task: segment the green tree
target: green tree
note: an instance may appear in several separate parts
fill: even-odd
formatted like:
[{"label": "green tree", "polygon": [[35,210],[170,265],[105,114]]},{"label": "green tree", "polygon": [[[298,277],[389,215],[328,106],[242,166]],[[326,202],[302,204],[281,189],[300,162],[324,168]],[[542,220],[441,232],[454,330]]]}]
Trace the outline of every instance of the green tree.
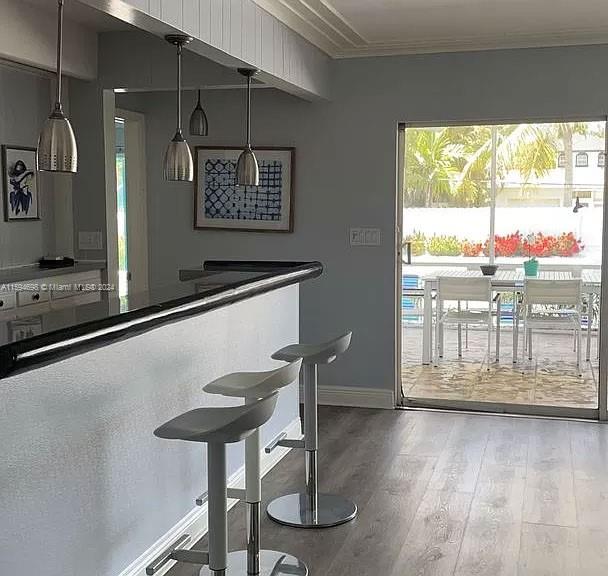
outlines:
[{"label": "green tree", "polygon": [[434,201],[450,196],[452,191],[452,182],[458,175],[457,159],[462,154],[462,147],[452,141],[447,129],[410,129],[407,134],[406,157],[406,179],[405,204],[409,206],[421,206],[430,207]]},{"label": "green tree", "polygon": [[564,170],[564,184],[563,205],[570,206],[573,200],[574,178],[573,140],[574,134],[585,135],[589,134],[589,124],[584,122],[577,123],[559,123],[553,125],[557,136],[561,140],[565,159]]}]

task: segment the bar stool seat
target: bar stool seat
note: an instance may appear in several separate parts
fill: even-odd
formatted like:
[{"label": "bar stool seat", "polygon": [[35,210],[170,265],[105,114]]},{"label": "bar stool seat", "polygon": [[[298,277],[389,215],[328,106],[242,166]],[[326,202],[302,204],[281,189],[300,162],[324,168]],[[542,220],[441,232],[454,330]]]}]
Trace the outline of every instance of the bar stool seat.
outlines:
[{"label": "bar stool seat", "polygon": [[230,397],[239,397],[247,399],[257,399],[262,398],[285,386],[294,382],[298,377],[302,362],[301,357],[297,357],[289,360],[290,364],[271,371],[234,373],[223,376],[205,385],[203,389],[206,393],[218,394]]},{"label": "bar stool seat", "polygon": [[[261,490],[260,433],[258,428],[245,440],[245,498],[247,514],[247,549],[228,553],[228,566],[230,575],[251,576],[305,576],[309,573],[306,564],[293,556],[282,552],[261,549],[260,524]],[[298,379],[302,361],[300,357],[288,364],[274,370],[262,372],[245,372],[228,374],[209,383],[202,389],[206,392],[231,397],[239,397],[250,403],[276,392],[280,389],[291,384]],[[207,572],[204,568],[199,576],[206,576]]]},{"label": "bar stool seat", "polygon": [[227,527],[227,489],[226,466],[226,444],[240,441],[251,435],[273,415],[279,393],[275,392],[260,400],[240,406],[226,407],[198,408],[177,416],[154,430],[155,437],[203,443],[207,443],[207,470],[208,484],[209,552],[181,550],[173,546],[168,550],[163,552],[146,570],[146,574],[153,574],[161,569],[167,561],[174,560],[198,564],[208,564],[211,576],[228,576]]},{"label": "bar stool seat", "polygon": [[328,364],[334,361],[337,357],[349,348],[352,335],[352,331],[345,334],[333,340],[318,344],[294,344],[286,346],[273,354],[272,358],[276,360],[281,360],[291,362],[299,358],[302,358],[304,364]]},{"label": "bar stool seat", "polygon": [[214,407],[193,409],[174,418],[156,429],[153,434],[159,438],[170,439],[177,439],[187,441],[207,443],[211,442],[228,443],[234,443],[243,440],[256,429],[256,423],[266,414],[258,412],[265,407],[269,411],[268,418],[272,415],[275,405],[269,401],[258,407],[251,405],[228,407]]},{"label": "bar stool seat", "polygon": [[[317,467],[318,455],[317,392],[317,368],[319,364],[329,364],[349,348],[352,335],[350,331],[337,338],[320,344],[293,344],[283,348],[273,354],[272,359],[291,361],[296,358],[302,358],[303,365],[304,413],[304,441],[301,447],[305,448],[306,468],[306,491],[302,493],[294,493],[279,497],[268,504],[267,514],[274,521],[287,526],[302,528],[322,528],[335,526],[350,521],[356,516],[357,506],[350,500],[340,495],[318,493]],[[293,446],[293,441],[280,440],[276,445]]]}]

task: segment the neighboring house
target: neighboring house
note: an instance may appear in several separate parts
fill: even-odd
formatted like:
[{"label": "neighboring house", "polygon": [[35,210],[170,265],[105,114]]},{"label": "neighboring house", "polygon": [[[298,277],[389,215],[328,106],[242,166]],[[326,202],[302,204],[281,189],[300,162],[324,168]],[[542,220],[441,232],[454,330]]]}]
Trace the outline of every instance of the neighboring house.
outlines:
[{"label": "neighboring house", "polygon": [[[556,160],[556,167],[540,178],[532,176],[528,182],[524,182],[518,171],[510,171],[499,187],[496,202],[497,206],[521,206],[527,204],[538,206],[563,206],[564,202],[566,179],[566,159],[564,151],[558,153]],[[606,158],[604,138],[593,135],[582,136],[574,134],[572,158],[573,175],[572,184],[573,198],[578,197],[581,203],[596,206],[603,204],[604,186],[604,169]]]}]

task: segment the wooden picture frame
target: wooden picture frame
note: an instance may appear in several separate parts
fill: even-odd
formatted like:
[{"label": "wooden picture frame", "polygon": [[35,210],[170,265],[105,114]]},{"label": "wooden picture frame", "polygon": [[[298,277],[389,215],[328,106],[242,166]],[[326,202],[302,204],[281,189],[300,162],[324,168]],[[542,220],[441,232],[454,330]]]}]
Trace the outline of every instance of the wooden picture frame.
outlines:
[{"label": "wooden picture frame", "polygon": [[36,166],[36,148],[7,145],[2,145],[1,156],[2,154],[4,220],[8,222],[35,221],[40,220],[39,184]]},{"label": "wooden picture frame", "polygon": [[196,146],[195,151],[194,229],[210,229],[255,232],[293,232],[294,206],[295,147],[258,147],[254,149],[260,168],[260,187],[238,187],[235,182],[237,161],[243,147],[207,146]]}]

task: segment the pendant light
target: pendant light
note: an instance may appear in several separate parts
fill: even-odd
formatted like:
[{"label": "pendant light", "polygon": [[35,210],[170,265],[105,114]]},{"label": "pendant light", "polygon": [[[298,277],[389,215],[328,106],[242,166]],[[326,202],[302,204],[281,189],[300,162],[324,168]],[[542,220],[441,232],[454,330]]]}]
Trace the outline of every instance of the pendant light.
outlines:
[{"label": "pendant light", "polygon": [[181,67],[182,47],[191,41],[193,37],[182,35],[168,35],[164,38],[170,43],[177,47],[177,125],[175,134],[168,146],[165,154],[164,165],[164,179],[170,181],[182,181],[193,182],[193,161],[190,149],[182,133],[181,82]]},{"label": "pendant light", "polygon": [[201,91],[199,88],[198,93],[198,102],[190,117],[189,126],[189,134],[197,136],[208,136],[208,122],[207,117],[201,103]]},{"label": "pendant light", "polygon": [[237,71],[247,78],[247,96],[246,119],[246,144],[244,149],[238,159],[236,169],[237,185],[242,186],[259,186],[259,169],[256,157],[251,147],[251,79],[258,71],[254,69],[241,69]]},{"label": "pendant light", "polygon": [[58,0],[58,22],[57,45],[56,82],[56,99],[54,108],[44,125],[39,137],[36,157],[37,169],[41,171],[63,172],[72,173],[77,172],[77,146],[73,130],[68,119],[64,114],[61,101],[62,83],[62,52],[63,46],[62,42],[63,14],[64,0]]}]

